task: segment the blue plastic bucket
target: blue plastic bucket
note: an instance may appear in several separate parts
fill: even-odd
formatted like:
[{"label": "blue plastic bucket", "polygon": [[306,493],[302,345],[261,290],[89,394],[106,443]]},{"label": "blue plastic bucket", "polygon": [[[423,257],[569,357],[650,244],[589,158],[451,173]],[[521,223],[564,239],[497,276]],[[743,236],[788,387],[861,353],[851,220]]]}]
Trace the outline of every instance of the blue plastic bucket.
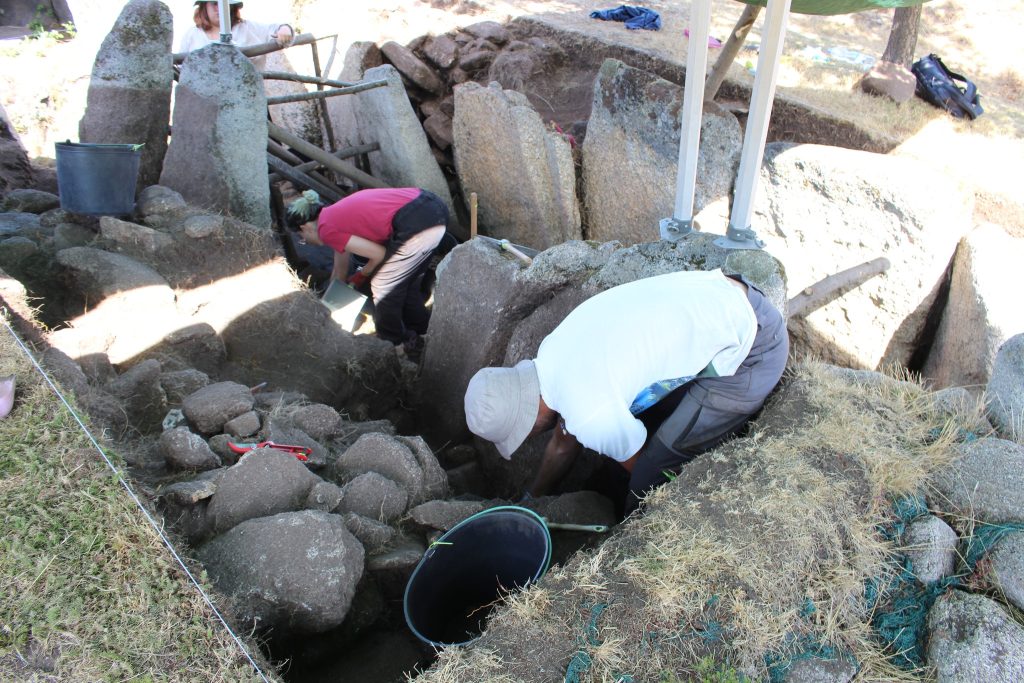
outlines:
[{"label": "blue plastic bucket", "polygon": [[486,510],[459,523],[431,545],[413,572],[406,586],[403,604],[407,625],[419,639],[434,647],[466,644],[479,637],[483,630],[492,604],[512,590],[523,588],[545,575],[551,559],[551,537],[544,520],[531,510],[514,506],[503,506]]},{"label": "blue plastic bucket", "polygon": [[69,212],[90,215],[124,215],[133,212],[142,146],[129,144],[113,144],[56,142],[57,177],[61,208]]}]

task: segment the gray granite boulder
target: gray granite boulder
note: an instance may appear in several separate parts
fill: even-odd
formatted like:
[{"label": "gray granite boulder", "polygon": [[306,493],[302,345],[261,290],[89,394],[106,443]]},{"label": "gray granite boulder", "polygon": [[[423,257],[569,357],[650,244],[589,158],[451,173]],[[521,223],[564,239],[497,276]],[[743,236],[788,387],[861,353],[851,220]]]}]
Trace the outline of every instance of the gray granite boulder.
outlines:
[{"label": "gray granite boulder", "polygon": [[852,680],[858,670],[856,665],[843,659],[823,659],[815,657],[794,661],[783,676],[783,683],[847,683]]},{"label": "gray granite boulder", "polygon": [[330,482],[324,481],[318,481],[313,486],[308,493],[305,504],[305,509],[320,510],[326,512],[331,512],[336,510],[341,502],[343,495],[341,488]]},{"label": "gray granite boulder", "polygon": [[933,515],[925,515],[913,521],[908,527],[902,541],[904,551],[910,561],[913,572],[918,581],[925,585],[935,583],[952,574],[955,568],[958,537],[955,531],[941,519]]},{"label": "gray granite boulder", "polygon": [[33,170],[26,149],[22,144],[13,124],[10,120],[5,109],[0,104],[0,192],[7,192],[11,190],[30,187],[34,184]]},{"label": "gray granite boulder", "polygon": [[953,590],[939,597],[928,614],[928,629],[929,633],[927,654],[928,664],[935,668],[937,683],[1012,683],[1024,679],[1024,628],[1009,615],[1002,606],[986,597]]},{"label": "gray granite boulder", "polygon": [[167,214],[171,214],[185,208],[187,204],[181,194],[170,188],[159,185],[151,185],[142,190],[137,200],[136,207],[136,212],[147,223]]},{"label": "gray granite boulder", "polygon": [[178,192],[191,204],[234,216],[259,228],[269,229],[271,223],[269,188],[266,177],[267,106],[261,78],[250,61],[233,46],[214,43],[190,53],[184,62],[175,95],[172,138],[166,154],[159,183]]},{"label": "gray granite boulder", "polygon": [[347,528],[363,545],[367,553],[371,555],[379,554],[391,543],[397,532],[392,526],[375,520],[352,513],[346,513],[343,517]]},{"label": "gray granite boulder", "polygon": [[168,289],[166,280],[153,269],[127,256],[89,247],[74,247],[60,251],[57,255],[57,260],[67,271],[80,295],[94,305],[117,293],[145,289],[153,292],[149,298],[152,306],[171,307],[174,302],[174,293]]},{"label": "gray granite boulder", "polygon": [[1010,336],[1024,332],[1024,309],[1014,289],[1006,286],[1005,274],[1014,270],[1024,259],[1024,240],[1012,237],[1001,227],[989,223],[973,229],[960,243],[953,262],[949,293],[922,375],[938,387],[955,386],[970,387],[973,392],[980,393],[989,381],[998,350]]},{"label": "gray granite boulder", "polygon": [[424,474],[421,466],[409,447],[398,438],[378,433],[369,433],[362,436],[332,464],[328,470],[328,475],[336,481],[347,482],[366,472],[375,472],[403,487],[411,501],[420,502],[424,486]]},{"label": "gray granite boulder", "polygon": [[89,246],[95,239],[97,235],[90,227],[72,223],[60,223],[54,227],[53,240],[53,247],[55,252],[72,247]]},{"label": "gray granite boulder", "polygon": [[305,510],[248,520],[199,548],[197,553],[216,587],[232,599],[238,620],[263,632],[277,628],[297,633],[320,633],[340,625],[346,616],[364,568],[364,551],[362,545],[346,528],[341,516],[316,511]]},{"label": "gray granite boulder", "polygon": [[442,93],[444,85],[436,72],[429,66],[420,60],[412,50],[394,41],[388,41],[381,46],[381,51],[390,63],[410,82],[425,91],[438,95]]},{"label": "gray granite boulder", "polygon": [[[582,176],[589,237],[601,241],[618,240],[628,244],[659,240],[659,220],[674,214],[681,127],[682,87],[613,59],[608,59],[602,65],[595,82],[592,108],[582,149]],[[697,165],[694,214],[717,199],[729,196],[739,163],[742,135],[737,117],[712,104],[703,113]]]},{"label": "gray granite boulder", "polygon": [[389,524],[394,522],[408,509],[409,493],[399,484],[376,472],[371,471],[357,475],[342,488],[342,499],[339,505],[339,512],[350,513]]},{"label": "gray granite boulder", "polygon": [[424,527],[441,531],[447,531],[463,520],[489,507],[484,501],[436,500],[432,500],[416,506],[409,511],[410,519],[417,524]]},{"label": "gray granite boulder", "polygon": [[235,437],[246,437],[251,436],[258,432],[261,425],[260,418],[257,412],[253,410],[242,414],[232,419],[225,423],[223,429],[225,433]]},{"label": "gray granite boulder", "polygon": [[108,393],[121,400],[124,405],[129,424],[141,433],[151,433],[158,432],[163,419],[167,412],[168,406],[166,396],[160,382],[161,370],[160,363],[154,360],[147,360],[133,366],[117,377],[106,384],[105,388]]},{"label": "gray granite boulder", "polygon": [[576,177],[571,150],[566,139],[546,125],[523,94],[513,90],[505,90],[495,82],[486,88],[473,81],[455,87],[455,114],[452,125],[455,162],[464,197],[476,192],[478,196],[480,233],[538,249],[543,249],[582,236],[580,208],[576,196]]},{"label": "gray granite boulder", "polygon": [[149,255],[158,255],[162,250],[172,248],[174,244],[173,238],[167,234],[149,227],[122,220],[109,216],[101,216],[100,221],[100,238],[102,246],[112,252],[122,253],[134,258]]},{"label": "gray granite boulder", "polygon": [[97,52],[91,75],[85,113],[79,125],[79,139],[85,143],[143,144],[137,187],[141,189],[155,182],[159,177],[167,146],[169,113],[174,75],[171,48],[173,29],[173,20],[169,7],[159,0],[132,0],[125,5],[111,30]]},{"label": "gray granite boulder", "polygon": [[1013,442],[994,438],[983,438],[955,446],[959,454],[958,460],[936,476],[934,483],[935,493],[929,496],[929,508],[946,510],[992,524],[1012,522],[1024,522],[1024,446]]},{"label": "gray granite boulder", "polygon": [[0,238],[18,236],[27,237],[31,239],[37,239],[43,228],[41,223],[40,216],[32,213],[22,212],[2,212],[0,215]]},{"label": "gray granite boulder", "polygon": [[[785,264],[790,298],[829,275],[883,256],[891,262],[888,270],[827,304],[789,322],[793,356],[811,355],[831,364],[864,369],[879,369],[892,364],[907,365],[916,351],[959,241],[972,227],[973,196],[961,182],[916,160],[828,146],[772,143],[766,147],[751,225],[766,243],[766,250]],[[720,231],[698,216],[704,230]]]},{"label": "gray granite boulder", "polygon": [[330,439],[340,434],[344,423],[344,418],[331,406],[316,403],[297,407],[287,416],[294,426],[306,433],[313,439],[320,440]]},{"label": "gray granite boulder", "polygon": [[446,497],[448,493],[447,478],[445,471],[429,446],[421,436],[408,437],[400,436],[397,438],[408,447],[416,459],[423,473],[423,484],[421,490],[416,497],[409,501],[413,504],[428,500],[432,500]]},{"label": "gray granite boulder", "polygon": [[221,432],[225,423],[242,414],[252,410],[254,403],[252,393],[247,386],[235,382],[227,381],[207,385],[185,398],[182,404],[182,410],[192,425],[202,434],[215,434]]},{"label": "gray granite boulder", "polygon": [[16,189],[4,194],[0,204],[0,212],[20,212],[36,214],[40,214],[60,206],[60,200],[58,196],[48,192],[32,189]]},{"label": "gray granite boulder", "polygon": [[992,375],[987,387],[989,419],[1001,435],[1008,439],[1024,442],[1024,334],[1017,334],[1005,342],[998,350],[993,366]]},{"label": "gray granite boulder", "polygon": [[1008,534],[998,541],[990,550],[988,554],[990,575],[993,582],[1009,602],[1019,609],[1024,609],[1024,533],[1017,531]]},{"label": "gray granite boulder", "polygon": [[220,467],[221,463],[219,458],[202,438],[185,427],[178,427],[163,432],[159,438],[159,447],[169,467],[175,470],[189,470],[198,471],[214,469]]},{"label": "gray granite boulder", "polygon": [[225,471],[219,480],[217,490],[210,500],[208,512],[214,531],[218,533],[225,531],[246,520],[303,509],[310,491],[320,480],[293,456],[272,449],[262,448],[247,452],[237,463]]}]

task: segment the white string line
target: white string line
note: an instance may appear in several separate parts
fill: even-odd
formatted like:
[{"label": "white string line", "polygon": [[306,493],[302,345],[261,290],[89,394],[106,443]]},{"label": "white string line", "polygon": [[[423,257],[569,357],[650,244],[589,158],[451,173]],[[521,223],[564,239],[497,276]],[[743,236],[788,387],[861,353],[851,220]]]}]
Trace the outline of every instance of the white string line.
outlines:
[{"label": "white string line", "polygon": [[[115,465],[107,456],[100,445],[72,407],[11,326],[6,315],[0,315],[6,328],[43,378],[70,413],[107,465],[115,474],[119,482],[142,513],[207,604],[238,646],[248,661],[265,683],[272,683],[250,654],[240,637],[236,634],[179,555],[170,540],[159,526]],[[3,313],[8,312],[4,308]]]}]

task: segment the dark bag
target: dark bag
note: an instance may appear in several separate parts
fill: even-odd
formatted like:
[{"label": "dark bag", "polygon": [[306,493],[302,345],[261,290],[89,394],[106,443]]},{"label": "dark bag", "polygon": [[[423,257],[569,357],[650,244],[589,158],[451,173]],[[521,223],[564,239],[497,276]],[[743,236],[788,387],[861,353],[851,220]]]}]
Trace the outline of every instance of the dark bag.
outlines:
[{"label": "dark bag", "polygon": [[[983,113],[976,87],[972,82],[963,76],[949,70],[937,55],[930,54],[913,63],[911,70],[916,78],[916,94],[933,105],[946,110],[956,118],[967,118],[973,120]],[[964,86],[959,86],[956,81],[962,82]]]}]

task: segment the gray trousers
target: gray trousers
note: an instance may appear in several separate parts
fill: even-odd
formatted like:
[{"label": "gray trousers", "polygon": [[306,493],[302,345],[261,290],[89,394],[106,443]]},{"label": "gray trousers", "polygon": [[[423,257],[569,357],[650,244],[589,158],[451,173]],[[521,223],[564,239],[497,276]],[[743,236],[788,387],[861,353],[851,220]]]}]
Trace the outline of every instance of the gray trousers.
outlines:
[{"label": "gray trousers", "polygon": [[785,321],[777,309],[754,287],[744,279],[736,277],[747,285],[747,295],[757,320],[757,331],[751,350],[733,376],[696,379],[679,388],[639,417],[648,427],[649,432],[656,427],[635,464],[631,474],[624,512],[628,514],[636,508],[640,499],[653,488],[668,481],[666,474],[678,472],[680,466],[737,433],[760,408],[783,374],[788,356],[789,344]]}]

